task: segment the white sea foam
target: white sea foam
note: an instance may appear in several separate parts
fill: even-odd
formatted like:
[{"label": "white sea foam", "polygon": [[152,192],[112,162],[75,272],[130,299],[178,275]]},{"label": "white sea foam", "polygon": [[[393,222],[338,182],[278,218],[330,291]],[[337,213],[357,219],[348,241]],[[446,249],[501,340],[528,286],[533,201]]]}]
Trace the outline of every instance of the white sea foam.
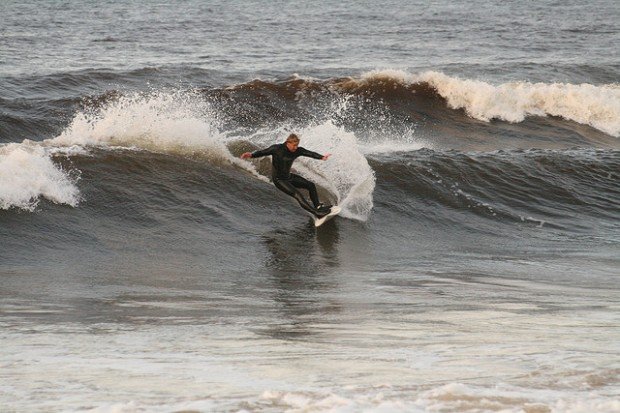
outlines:
[{"label": "white sea foam", "polygon": [[423,407],[424,411],[445,411],[484,412],[499,411],[509,413],[517,413],[527,411],[538,412],[565,413],[616,412],[620,412],[620,402],[612,398],[604,397],[593,392],[569,392],[540,389],[527,389],[510,386],[500,385],[493,387],[470,386],[460,383],[451,383],[421,393],[416,401],[416,405]]},{"label": "white sea foam", "polygon": [[162,92],[145,95],[139,94],[122,97],[93,112],[78,112],[63,133],[56,138],[46,141],[47,144],[57,146],[105,146],[134,147],[156,151],[187,153],[208,153],[218,156],[227,157],[228,153],[214,119],[214,113],[206,102],[191,94],[167,93]]},{"label": "white sea foam", "polygon": [[[255,322],[209,323],[198,326],[190,318],[170,316],[171,302],[166,303],[165,323],[73,323],[44,324],[24,321],[21,315],[54,310],[53,315],[72,314],[73,308],[42,306],[29,300],[8,300],[3,307],[8,316],[0,326],[0,343],[4,351],[1,363],[0,379],[0,404],[8,411],[90,411],[98,413],[209,411],[352,412],[549,412],[554,413],[619,412],[617,363],[608,361],[610,342],[615,344],[617,316],[599,308],[585,313],[579,310],[558,314],[530,311],[537,303],[488,303],[488,311],[446,311],[441,307],[400,320],[358,321],[334,329],[332,324],[313,324],[314,332],[331,335],[328,340],[285,340],[255,333]],[[147,306],[159,306],[161,297],[113,301],[114,307],[141,312]],[[209,308],[208,300],[187,297],[177,302],[178,308]],[[584,302],[582,289],[562,296],[567,307]],[[447,289],[446,305],[453,305],[455,293],[467,287],[459,282]],[[363,300],[368,293],[360,289],[360,295],[348,299]],[[598,302],[595,297],[612,297],[602,291],[589,298]],[[532,334],[518,334],[526,326]],[[372,343],[374,351],[368,352],[368,343]]]},{"label": "white sea foam", "polygon": [[469,386],[461,383],[451,383],[424,391],[395,389],[388,385],[383,388],[364,390],[346,389],[342,392],[303,392],[265,391],[260,398],[286,412],[322,412],[343,413],[363,411],[368,412],[441,412],[447,411],[470,412],[498,412],[511,413],[534,412],[565,413],[620,412],[620,401],[592,393],[582,392],[567,393],[560,391],[529,389],[502,386],[490,387]]},{"label": "white sea foam", "polygon": [[572,394],[550,390],[515,388],[469,386],[461,383],[451,383],[422,391],[413,388],[408,390],[394,388],[389,385],[369,389],[345,388],[320,391],[295,391],[265,390],[257,397],[250,397],[243,400],[219,400],[194,398],[193,400],[162,400],[158,403],[138,401],[114,403],[104,403],[95,408],[86,410],[90,413],[118,413],[186,411],[202,412],[220,410],[247,412],[242,406],[254,406],[250,411],[280,411],[290,413],[304,412],[321,413],[351,413],[355,412],[390,413],[404,412],[419,413],[456,411],[460,412],[481,413],[492,412],[515,413],[530,412],[565,413],[620,412],[620,401],[593,393],[579,392]]},{"label": "white sea foam", "polygon": [[362,392],[354,392],[346,391],[346,396],[334,393],[265,391],[260,397],[287,412],[325,412],[344,413],[361,411],[372,412],[438,412],[442,411],[519,413],[525,412],[574,413],[607,412],[620,412],[620,404],[617,400],[592,394],[580,393],[570,396],[565,393],[545,390],[510,388],[512,389],[488,388],[469,386],[459,383],[452,383],[421,392],[414,390],[402,392],[397,396],[391,393],[390,386],[386,386],[385,391],[379,389]]},{"label": "white sea foam", "polygon": [[579,84],[514,82],[497,85],[493,85],[480,80],[462,79],[431,70],[420,74],[413,74],[399,70],[377,70],[362,74],[361,81],[367,81],[378,79],[390,79],[409,84],[425,82],[437,90],[440,95],[447,100],[449,107],[456,109],[464,109],[470,117],[483,121],[498,119],[510,122],[521,122],[528,116],[556,116],[593,127],[615,137],[620,137],[620,85],[616,84],[603,85]]},{"label": "white sea foam", "polygon": [[300,163],[307,167],[311,166],[318,176],[314,180],[319,184],[331,189],[338,197],[337,203],[343,207],[342,215],[346,217],[365,221],[368,217],[373,205],[372,195],[375,187],[375,177],[374,172],[361,152],[355,134],[335,125],[331,120],[320,125],[307,127],[299,131],[304,139],[319,153],[331,153],[331,157],[326,162],[313,162],[300,158]]},{"label": "white sea foam", "polygon": [[41,197],[58,204],[67,204],[75,207],[79,202],[79,192],[72,177],[53,162],[46,150],[42,147],[27,141],[21,144],[10,144],[0,147],[0,209],[19,208],[32,211],[36,208]]},{"label": "white sea foam", "polygon": [[185,156],[199,155],[209,157],[211,161],[229,163],[245,169],[260,179],[266,180],[247,163],[233,156],[226,146],[227,136],[218,129],[217,114],[205,100],[188,92],[160,92],[148,94],[136,94],[118,99],[93,112],[78,112],[69,125],[58,137],[45,141],[45,145],[59,147],[104,147],[109,149],[124,148],[134,148],[156,152],[170,153]]}]

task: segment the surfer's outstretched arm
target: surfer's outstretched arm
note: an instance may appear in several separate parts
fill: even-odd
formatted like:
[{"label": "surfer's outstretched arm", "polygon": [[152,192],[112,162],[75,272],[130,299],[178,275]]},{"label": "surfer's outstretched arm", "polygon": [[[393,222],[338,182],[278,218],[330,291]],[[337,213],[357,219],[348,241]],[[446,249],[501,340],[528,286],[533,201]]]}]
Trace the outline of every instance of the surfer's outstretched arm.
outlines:
[{"label": "surfer's outstretched arm", "polygon": [[278,147],[278,145],[276,144],[262,150],[257,150],[253,152],[246,152],[241,155],[241,159],[254,158],[262,157],[266,156],[273,155]]},{"label": "surfer's outstretched arm", "polygon": [[310,157],[316,159],[323,160],[327,160],[331,155],[330,153],[323,155],[320,154],[306,149],[299,146],[298,151],[300,152],[299,156],[303,156]]}]

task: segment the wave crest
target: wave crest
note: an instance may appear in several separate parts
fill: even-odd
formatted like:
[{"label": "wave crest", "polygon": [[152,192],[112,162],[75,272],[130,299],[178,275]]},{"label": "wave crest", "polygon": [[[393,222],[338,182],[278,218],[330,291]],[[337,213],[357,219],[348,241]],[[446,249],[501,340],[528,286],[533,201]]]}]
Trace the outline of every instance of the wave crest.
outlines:
[{"label": "wave crest", "polygon": [[225,157],[228,152],[222,141],[220,133],[216,126],[216,121],[209,105],[191,93],[162,93],[144,95],[140,94],[119,97],[94,110],[78,112],[74,117],[70,125],[57,137],[45,143],[57,146],[69,146],[73,145],[90,146],[112,146],[133,147],[155,151],[177,152],[182,153],[206,152]]},{"label": "wave crest", "polygon": [[389,82],[408,86],[415,85],[422,87],[428,85],[447,101],[449,107],[455,109],[463,109],[470,117],[487,122],[493,119],[499,119],[514,123],[521,122],[528,116],[555,116],[593,127],[615,137],[620,137],[620,85],[614,84],[596,86],[589,84],[583,84],[511,82],[495,86],[483,81],[452,77],[440,72],[430,71],[419,74],[413,74],[396,70],[381,70],[364,73],[355,84],[366,85],[378,82]]},{"label": "wave crest", "polygon": [[58,204],[65,204],[75,207],[79,202],[79,192],[72,177],[53,162],[49,155],[42,147],[25,142],[21,144],[11,144],[0,148],[0,209],[6,210],[14,207],[30,211],[34,211],[38,204],[41,197]]}]

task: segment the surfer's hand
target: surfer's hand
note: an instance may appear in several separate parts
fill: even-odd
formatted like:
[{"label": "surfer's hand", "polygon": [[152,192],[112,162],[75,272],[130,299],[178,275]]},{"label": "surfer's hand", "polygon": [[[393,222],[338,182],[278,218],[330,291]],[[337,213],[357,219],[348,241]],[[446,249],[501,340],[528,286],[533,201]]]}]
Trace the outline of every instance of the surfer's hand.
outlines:
[{"label": "surfer's hand", "polygon": [[251,158],[252,154],[250,152],[246,152],[244,153],[240,156],[242,160],[243,159]]},{"label": "surfer's hand", "polygon": [[326,154],[320,159],[324,161],[328,159],[331,155],[331,153],[327,153],[329,154]]}]

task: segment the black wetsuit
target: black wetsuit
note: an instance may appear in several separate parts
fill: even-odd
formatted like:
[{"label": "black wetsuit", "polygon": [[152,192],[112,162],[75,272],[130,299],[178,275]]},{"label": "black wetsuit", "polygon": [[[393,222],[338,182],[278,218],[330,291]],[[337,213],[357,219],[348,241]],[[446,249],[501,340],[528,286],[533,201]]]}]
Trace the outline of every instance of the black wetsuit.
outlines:
[{"label": "black wetsuit", "polygon": [[[299,146],[295,152],[290,152],[285,144],[275,144],[265,149],[252,152],[252,158],[255,158],[272,155],[272,178],[274,183],[277,188],[296,199],[302,208],[315,215],[325,215],[316,210],[319,205],[319,200],[315,184],[296,174],[290,172],[292,164],[297,157],[304,156],[316,159],[322,159],[323,155],[308,150]],[[308,190],[311,199],[314,207],[310,205],[306,198],[301,194],[297,188],[302,188]]]}]

